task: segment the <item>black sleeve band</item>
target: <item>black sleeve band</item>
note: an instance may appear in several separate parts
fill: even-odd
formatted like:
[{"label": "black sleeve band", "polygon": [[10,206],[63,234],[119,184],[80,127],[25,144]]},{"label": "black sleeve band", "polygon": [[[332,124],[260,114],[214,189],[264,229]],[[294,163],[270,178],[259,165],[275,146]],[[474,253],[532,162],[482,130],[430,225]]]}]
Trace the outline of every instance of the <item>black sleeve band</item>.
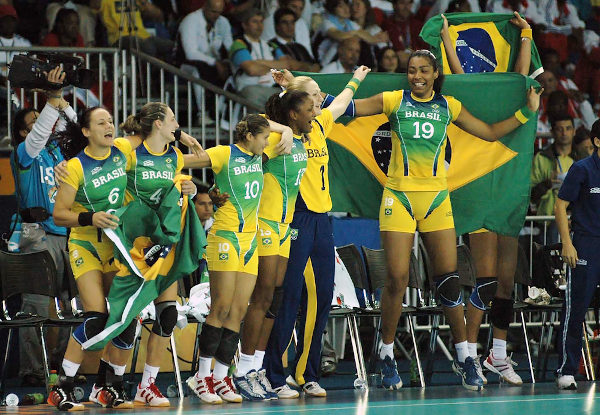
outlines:
[{"label": "black sleeve band", "polygon": [[93,222],[92,220],[93,214],[96,212],[83,212],[79,214],[78,218],[78,222],[80,226],[93,226]]},{"label": "black sleeve band", "polygon": [[176,141],[179,141],[181,137],[181,129],[177,129],[176,131],[175,129],[174,136]]}]

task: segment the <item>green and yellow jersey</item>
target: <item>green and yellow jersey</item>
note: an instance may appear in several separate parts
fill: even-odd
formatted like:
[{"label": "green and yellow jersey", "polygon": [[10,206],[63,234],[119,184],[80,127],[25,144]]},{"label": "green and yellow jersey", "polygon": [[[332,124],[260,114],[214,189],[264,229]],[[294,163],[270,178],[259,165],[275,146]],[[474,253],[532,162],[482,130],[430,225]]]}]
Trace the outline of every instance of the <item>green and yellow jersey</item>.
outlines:
[{"label": "green and yellow jersey", "polygon": [[222,193],[228,193],[230,196],[226,203],[215,212],[215,222],[211,228],[211,232],[222,230],[237,232],[256,232],[258,224],[258,209],[263,188],[262,157],[252,154],[234,143],[230,145],[222,145],[207,149],[206,151],[211,161],[212,168],[215,174],[215,183]]},{"label": "green and yellow jersey", "polygon": [[433,191],[447,189],[446,172],[444,164],[444,159],[447,136],[447,126],[457,118],[462,108],[462,104],[453,97],[435,93],[430,99],[418,99],[408,90],[397,90],[383,93],[383,112],[388,116],[392,133],[392,153],[388,170],[388,178],[386,186],[394,190],[407,191]]}]

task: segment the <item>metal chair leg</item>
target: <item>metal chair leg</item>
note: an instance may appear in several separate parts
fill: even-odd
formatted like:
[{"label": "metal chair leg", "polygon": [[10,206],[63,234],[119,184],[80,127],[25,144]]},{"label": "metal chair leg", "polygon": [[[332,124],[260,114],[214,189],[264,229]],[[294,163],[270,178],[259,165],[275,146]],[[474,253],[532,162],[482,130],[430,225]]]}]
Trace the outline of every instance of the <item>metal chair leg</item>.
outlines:
[{"label": "metal chair leg", "polygon": [[5,396],[5,383],[7,367],[10,348],[10,344],[12,340],[13,329],[9,328],[7,339],[6,347],[4,355],[4,359],[0,379],[0,401],[3,406],[4,404]]},{"label": "metal chair leg", "polygon": [[417,366],[419,374],[420,383],[422,388],[425,388],[425,382],[419,354],[416,340],[413,322],[411,316],[408,316],[408,319],[409,329],[413,343],[413,345],[415,353],[415,357],[417,362]]},{"label": "metal chair leg", "polygon": [[199,342],[199,336],[201,332],[201,329],[202,323],[198,322],[197,325],[194,344],[193,352],[192,357],[190,371],[193,375],[196,371],[196,365],[198,364]]},{"label": "metal chair leg", "polygon": [[41,343],[43,362],[43,366],[45,377],[44,375],[45,379],[46,393],[49,394],[50,390],[48,382],[50,373],[49,372],[48,356],[46,346],[45,338],[42,325],[39,326],[40,332]]},{"label": "metal chair leg", "polygon": [[530,350],[528,339],[523,311],[520,311],[520,314],[522,326],[524,337],[527,355],[532,383],[534,384],[536,383]]},{"label": "metal chair leg", "polygon": [[[588,333],[587,335],[586,324],[584,320],[583,325],[583,334],[585,351],[584,356],[584,361],[589,367],[589,374],[588,380],[595,381],[595,376],[592,357],[591,353],[591,349],[589,344]],[[586,374],[588,370],[586,367]]]},{"label": "metal chair leg", "polygon": [[366,368],[366,364],[364,358],[364,354],[361,340],[360,339],[360,335],[356,315],[352,314],[352,320],[356,338],[358,340],[357,342],[358,352],[364,379],[365,379],[365,384],[368,389],[368,373]]},{"label": "metal chair leg", "polygon": [[362,347],[359,347],[360,339],[358,335],[357,327],[355,327],[356,320],[353,320],[351,315],[347,315],[346,318],[349,328],[350,335],[351,341],[357,373],[357,378],[354,383],[354,386],[363,389],[368,389],[366,373],[365,367],[361,351]]},{"label": "metal chair leg", "polygon": [[174,369],[179,398],[181,401],[184,397],[184,393],[179,366],[175,340],[173,334],[170,337],[170,342]]}]

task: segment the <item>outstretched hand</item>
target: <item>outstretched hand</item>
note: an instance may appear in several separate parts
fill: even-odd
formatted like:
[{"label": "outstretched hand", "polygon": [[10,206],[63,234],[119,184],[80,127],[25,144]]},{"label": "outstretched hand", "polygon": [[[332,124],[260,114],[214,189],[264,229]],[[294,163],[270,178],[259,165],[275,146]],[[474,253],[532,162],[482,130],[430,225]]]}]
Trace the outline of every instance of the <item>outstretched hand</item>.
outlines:
[{"label": "outstretched hand", "polygon": [[516,16],[509,20],[512,24],[516,26],[522,30],[525,29],[529,29],[531,28],[528,22],[524,19],[521,16],[516,10],[513,14]]},{"label": "outstretched hand", "polygon": [[271,69],[271,74],[275,83],[276,83],[283,88],[287,88],[290,82],[294,79],[294,75],[288,70],[287,69],[279,70],[275,69]]},{"label": "outstretched hand", "polygon": [[359,67],[354,71],[353,77],[357,78],[358,80],[362,82],[371,70],[369,67],[363,65]]},{"label": "outstretched hand", "polygon": [[442,20],[443,21],[442,24],[441,34],[447,33],[449,29],[449,24],[447,19],[445,15],[443,14],[441,14]]},{"label": "outstretched hand", "polygon": [[539,91],[535,91],[537,90],[532,86],[528,89],[527,96],[527,104],[528,108],[534,112],[538,110],[540,103],[540,98],[544,90],[544,88],[540,88]]}]

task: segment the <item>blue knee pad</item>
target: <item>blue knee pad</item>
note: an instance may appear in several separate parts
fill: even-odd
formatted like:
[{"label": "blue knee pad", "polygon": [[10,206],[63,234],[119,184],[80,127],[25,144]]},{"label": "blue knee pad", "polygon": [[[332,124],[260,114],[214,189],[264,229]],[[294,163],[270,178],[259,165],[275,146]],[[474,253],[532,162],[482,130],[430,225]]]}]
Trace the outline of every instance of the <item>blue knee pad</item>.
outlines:
[{"label": "blue knee pad", "polygon": [[475,307],[480,310],[485,311],[489,308],[496,292],[497,287],[498,283],[495,278],[481,278],[478,279],[469,299],[470,303]]},{"label": "blue knee pad", "polygon": [[84,315],[85,319],[82,324],[81,324],[73,331],[72,336],[79,344],[83,345],[87,341],[104,330],[106,323],[108,319],[108,314],[99,312],[86,312]]},{"label": "blue knee pad", "polygon": [[133,348],[137,326],[138,321],[135,317],[128,326],[118,336],[114,337],[111,341],[114,346],[120,349],[125,350],[129,350]]},{"label": "blue knee pad", "polygon": [[444,274],[435,278],[436,288],[440,301],[443,306],[450,308],[458,307],[463,304],[463,298],[461,288],[459,282],[459,276],[457,271],[445,274]]}]

